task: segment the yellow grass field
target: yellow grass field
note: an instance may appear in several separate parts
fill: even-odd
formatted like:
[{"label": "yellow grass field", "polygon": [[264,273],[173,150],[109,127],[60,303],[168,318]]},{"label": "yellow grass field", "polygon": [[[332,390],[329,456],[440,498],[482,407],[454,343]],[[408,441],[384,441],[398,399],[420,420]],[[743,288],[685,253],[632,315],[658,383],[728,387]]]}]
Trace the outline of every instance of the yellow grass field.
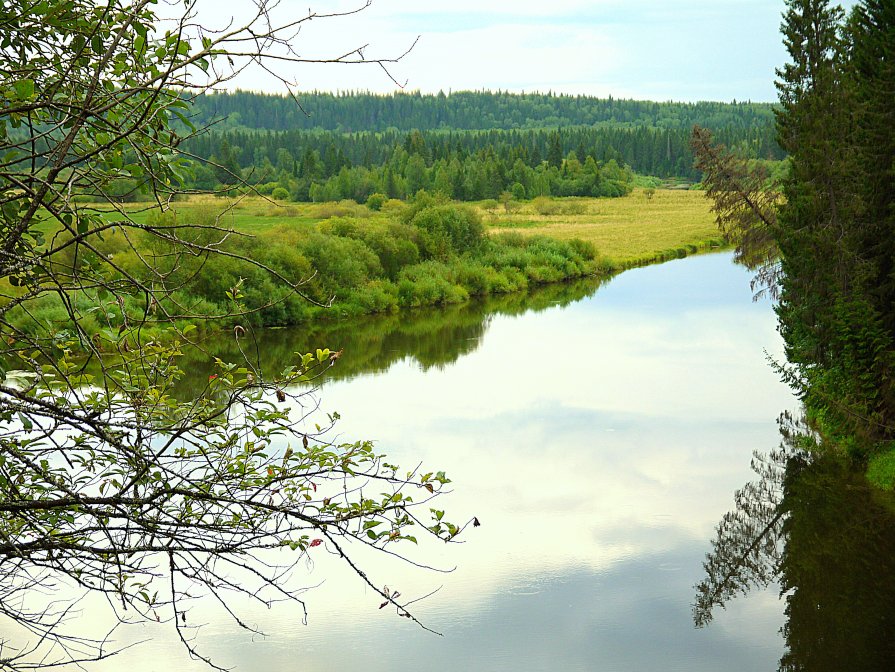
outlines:
[{"label": "yellow grass field", "polygon": [[592,242],[602,255],[615,265],[629,266],[675,256],[678,251],[691,252],[723,245],[708,202],[702,191],[658,190],[649,199],[641,188],[625,198],[565,199],[556,202],[558,208],[570,211],[583,210],[580,214],[538,214],[536,202],[525,203],[516,211],[507,213],[503,206],[491,211],[481,211],[492,232],[514,231],[526,235],[540,234],[562,239],[578,238]]},{"label": "yellow grass field", "polygon": [[[491,233],[515,231],[523,235],[544,235],[561,239],[578,238],[592,242],[603,258],[612,266],[620,268],[657,261],[720,246],[722,242],[703,191],[658,190],[649,198],[644,190],[638,189],[628,196],[619,198],[538,199],[513,205],[514,209],[508,213],[503,205],[488,209],[481,204],[473,204],[480,212]],[[394,200],[381,212],[372,212],[365,206],[349,201],[338,203],[276,203],[260,197],[246,197],[234,200],[205,196],[193,196],[188,201],[174,202],[171,206],[183,216],[199,211],[224,213],[219,222],[223,226],[251,235],[278,225],[312,227],[318,222],[334,216],[344,216],[376,219],[395,216],[404,205]],[[145,204],[125,206],[139,222],[146,220]],[[554,211],[556,214],[542,214],[538,211]]]}]

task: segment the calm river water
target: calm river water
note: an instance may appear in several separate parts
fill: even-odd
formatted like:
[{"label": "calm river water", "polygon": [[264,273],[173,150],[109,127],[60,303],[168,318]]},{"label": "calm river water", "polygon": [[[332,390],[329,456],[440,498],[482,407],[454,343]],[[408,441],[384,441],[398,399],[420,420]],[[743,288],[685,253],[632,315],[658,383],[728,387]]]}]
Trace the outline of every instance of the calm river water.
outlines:
[{"label": "calm river water", "polygon": [[[782,357],[771,305],[751,300],[748,272],[734,265],[729,254],[713,254],[625,272],[594,291],[595,284],[551,289],[529,299],[530,310],[519,297],[409,317],[394,316],[340,327],[327,335],[275,331],[261,344],[273,354],[305,348],[304,340],[322,337],[329,348],[346,348],[339,373],[319,391],[325,409],[341,413],[338,431],[344,439],[372,438],[392,460],[410,468],[419,463],[448,471],[454,491],[441,502],[455,521],[479,517],[482,527],[467,529],[461,545],[428,545],[407,549],[413,559],[451,572],[424,571],[393,558],[362,558],[372,579],[410,596],[441,590],[416,605],[416,615],[443,637],[432,634],[378,606],[379,598],[322,554],[294,581],[317,586],[307,593],[308,624],[290,607],[248,613],[267,632],[267,638],[245,638],[232,623],[214,619],[200,631],[198,644],[221,665],[268,672],[346,670],[444,670],[767,671],[776,669],[783,650],[783,605],[774,587],[731,602],[706,629],[694,629],[691,607],[715,524],[732,506],[733,491],[754,476],[748,467],[753,450],[770,451],[780,442],[775,421],[780,412],[797,404],[766,362],[766,353]],[[110,664],[110,670],[198,670],[176,642],[138,629],[125,637],[157,637]]]}]

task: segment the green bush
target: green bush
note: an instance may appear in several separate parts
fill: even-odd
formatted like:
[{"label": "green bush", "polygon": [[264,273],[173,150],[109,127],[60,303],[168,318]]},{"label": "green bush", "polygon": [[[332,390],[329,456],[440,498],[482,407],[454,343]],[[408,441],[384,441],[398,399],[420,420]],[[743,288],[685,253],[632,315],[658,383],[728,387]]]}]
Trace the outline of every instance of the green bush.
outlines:
[{"label": "green bush", "polygon": [[366,203],[367,207],[371,210],[376,211],[380,211],[385,203],[389,199],[386,195],[376,192],[378,193],[373,193],[367,198]]},{"label": "green bush", "polygon": [[591,261],[595,260],[597,257],[597,251],[593,244],[593,243],[579,239],[572,239],[566,243],[574,252],[584,260]]},{"label": "green bush", "polygon": [[415,243],[408,239],[391,235],[387,231],[379,230],[365,232],[363,239],[366,245],[377,254],[386,277],[395,279],[402,268],[418,263],[420,256],[419,250]]},{"label": "green bush", "polygon": [[532,206],[537,214],[544,216],[550,216],[560,214],[561,211],[560,204],[552,198],[544,196],[539,196],[532,200]]},{"label": "green bush", "polygon": [[537,213],[543,216],[566,215],[578,215],[585,214],[587,210],[586,204],[578,200],[558,200],[554,198],[543,196],[539,196],[532,201],[532,206]]},{"label": "green bush", "polygon": [[469,293],[466,289],[455,282],[454,271],[451,267],[443,263],[435,261],[426,261],[402,270],[398,284],[401,305],[408,306],[417,306],[434,305],[461,302],[469,298]]},{"label": "green bush", "polygon": [[259,195],[271,195],[275,189],[279,187],[279,183],[275,181],[274,182],[262,183],[255,185],[255,189]]},{"label": "green bush", "polygon": [[341,216],[332,217],[320,223],[317,228],[321,232],[325,234],[336,236],[357,238],[360,234],[360,227],[358,221],[354,218]]},{"label": "green bush", "polygon": [[374,280],[363,287],[353,290],[346,301],[357,309],[358,314],[389,312],[397,309],[399,305],[399,293],[398,286],[388,280]]},{"label": "green bush", "polygon": [[571,200],[562,204],[562,214],[571,215],[578,215],[585,214],[587,211],[586,203],[578,200]]},{"label": "green bush", "polygon": [[[98,263],[98,255],[113,258],[119,269],[148,283],[159,283],[159,272],[176,294],[152,308],[160,313],[222,315],[219,325],[229,324],[227,315],[246,308],[251,312],[240,320],[259,326],[297,325],[311,319],[392,311],[402,307],[450,304],[479,296],[524,290],[530,285],[562,280],[594,272],[598,265],[596,252],[590,243],[523,236],[513,232],[488,237],[477,211],[421,191],[409,205],[393,204],[399,217],[371,216],[369,208],[348,202],[315,207],[328,218],[311,229],[291,223],[275,225],[252,236],[232,236],[221,244],[227,255],[210,258],[203,254],[174,255],[167,239],[147,233],[128,240],[112,229],[90,249],[59,258],[61,264]],[[154,228],[174,227],[177,234],[201,245],[218,244],[219,233],[208,228],[217,224],[218,210],[194,208],[149,215]],[[113,339],[122,320],[121,309],[116,303],[103,310],[99,298],[76,294],[69,299],[90,317],[84,322],[91,331],[87,338]],[[45,336],[66,331],[66,313],[58,298],[49,296],[35,302],[32,316],[18,315],[17,320],[31,320],[31,329]],[[124,311],[135,316],[146,310],[145,296],[124,297]],[[331,311],[312,305],[296,291],[322,303],[335,299]],[[239,285],[241,294],[238,306],[226,294]],[[553,208],[559,204],[549,199],[540,199],[539,204]],[[281,281],[263,269],[272,269]],[[393,203],[385,200],[383,211]]]},{"label": "green bush", "polygon": [[321,219],[327,219],[333,217],[366,217],[370,214],[368,209],[364,206],[359,206],[354,200],[343,200],[336,203],[330,199],[315,206],[311,212],[311,216]]},{"label": "green bush", "polygon": [[417,212],[410,223],[421,231],[420,240],[425,257],[443,260],[454,254],[461,254],[476,248],[482,241],[485,235],[485,228],[478,213],[468,206],[454,205],[438,205],[427,207]]},{"label": "green bush", "polygon": [[369,280],[383,275],[383,270],[378,257],[367,245],[360,240],[314,233],[301,243],[301,252],[308,258],[318,274],[314,279],[323,291],[329,294],[343,294],[344,290],[359,287]]}]

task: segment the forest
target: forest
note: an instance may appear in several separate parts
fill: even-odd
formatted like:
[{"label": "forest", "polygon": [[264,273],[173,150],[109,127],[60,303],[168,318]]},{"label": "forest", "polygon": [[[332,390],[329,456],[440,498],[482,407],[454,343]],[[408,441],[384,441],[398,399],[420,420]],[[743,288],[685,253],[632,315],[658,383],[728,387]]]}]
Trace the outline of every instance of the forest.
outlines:
[{"label": "forest", "polygon": [[401,92],[385,95],[360,92],[329,93],[319,91],[300,93],[295,97],[235,91],[204,94],[195,100],[195,123],[224,119],[224,128],[240,127],[278,131],[289,130],[327,130],[345,133],[365,131],[454,129],[458,130],[533,129],[578,126],[642,127],[689,129],[694,124],[745,129],[773,125],[772,105],[764,103],[736,102],[727,103],[713,102],[684,103],[625,100],[611,97],[604,99],[582,95],[472,91],[431,94],[416,92]]},{"label": "forest", "polygon": [[[214,124],[185,142],[182,148],[197,159],[190,186],[206,191],[247,181],[264,195],[282,188],[281,197],[297,201],[355,200],[363,203],[373,193],[403,199],[424,188],[452,198],[465,201],[497,198],[506,191],[518,200],[540,196],[617,196],[629,193],[634,174],[699,181],[688,142],[693,123],[718,128],[718,138],[753,159],[779,161],[785,156],[775,141],[772,106],[763,103],[660,103],[571,96],[477,92],[431,95],[400,93],[386,96],[358,93],[302,93],[295,98],[244,92],[204,94],[191,101],[189,123],[199,130],[215,120]],[[138,183],[118,184],[116,195],[124,200],[138,197]]]},{"label": "forest", "polygon": [[[574,305],[621,266],[590,242],[532,230],[560,210],[597,230],[610,207],[630,203],[642,225],[623,229],[624,240],[667,223],[671,198],[699,193],[632,189],[698,180],[714,202],[724,235],[773,296],[785,353],[772,366],[803,403],[806,418],[792,438],[803,465],[786,453],[758,494],[762,524],[745,517],[746,547],[724,556],[751,570],[765,529],[779,529],[793,556],[772,558],[793,621],[781,630],[790,650],[779,669],[798,670],[803,643],[838,641],[842,632],[888,641],[892,589],[872,582],[891,575],[888,548],[880,563],[856,551],[888,542],[895,477],[895,68],[895,5],[889,0],[862,0],[849,16],[826,0],[787,0],[783,29],[790,62],[778,71],[779,104],[657,103],[537,93],[303,93],[295,97],[208,92],[236,75],[233,56],[275,66],[302,57],[265,52],[297,28],[269,22],[275,0],[256,0],[257,19],[223,32],[198,32],[190,1],[162,34],[158,15],[180,5],[153,0],[43,0],[0,5],[0,461],[0,608],[3,670],[78,669],[128,650],[137,639],[118,639],[119,626],[142,623],[157,655],[173,640],[189,659],[223,670],[196,635],[206,623],[233,647],[247,650],[225,625],[262,645],[261,618],[274,605],[289,610],[272,632],[309,621],[305,601],[312,567],[339,566],[326,586],[356,583],[373,618],[389,612],[429,630],[420,601],[438,593],[398,586],[374,558],[439,570],[436,555],[455,541],[486,549],[470,592],[447,591],[465,636],[498,622],[502,655],[510,634],[554,645],[529,661],[568,670],[587,659],[597,632],[639,654],[649,639],[668,668],[666,642],[682,640],[668,587],[686,575],[687,550],[730,472],[719,455],[766,419],[744,413],[760,382],[729,374],[751,343],[717,293],[680,307],[671,300],[728,284],[698,271],[701,261],[730,263],[720,256],[689,260],[692,284],[669,282],[676,268],[646,269],[604,283],[600,304]],[[344,354],[345,377],[388,363],[409,364],[409,342],[432,372],[430,388],[376,381],[355,409],[371,419],[364,431],[347,430],[315,394]],[[302,651],[354,649],[373,663],[372,649],[343,612],[317,629],[333,636],[331,645],[268,641],[295,666]],[[463,407],[440,403],[446,362],[478,349],[485,331],[505,338],[454,379]],[[548,328],[523,327],[523,306],[583,308]],[[464,315],[441,327],[472,296],[514,317],[503,322]],[[370,313],[399,332],[394,338],[335,319]],[[886,660],[848,647],[839,667],[882,669]],[[862,495],[857,479],[830,488],[844,464],[864,470],[877,490]],[[801,472],[825,487],[818,499],[787,500]],[[287,324],[309,337],[359,336],[357,344],[289,342]],[[417,656],[406,641],[388,648],[415,665],[437,659],[430,644]],[[849,524],[882,531],[880,541],[834,535]],[[721,592],[709,585],[709,609],[736,577],[719,563]],[[402,468],[363,435],[393,440]],[[393,392],[434,404],[434,422]],[[647,615],[628,631],[603,629],[632,613]],[[464,665],[457,652],[477,654],[458,638],[445,669]],[[470,496],[466,507],[437,498],[453,489]],[[250,669],[269,667],[258,648],[251,648]],[[276,343],[275,362],[263,363],[262,343]],[[832,564],[818,540],[847,554]],[[749,632],[735,646],[751,652],[759,640]],[[798,629],[798,616],[832,628]],[[705,305],[723,308],[712,321],[702,319]],[[435,435],[414,434],[415,425],[437,427]],[[625,291],[652,270],[655,281]],[[239,219],[244,204],[266,209]],[[560,647],[579,657],[557,663]],[[724,641],[743,623],[727,622]]]},{"label": "forest", "polygon": [[763,177],[748,170],[732,155],[711,148],[703,131],[697,128],[693,140],[722,229],[739,245],[739,258],[759,271],[757,279],[778,298],[776,309],[788,361],[776,365],[783,379],[791,385],[803,403],[816,446],[868,462],[868,473],[877,486],[895,487],[895,387],[892,382],[895,352],[895,111],[890,94],[895,84],[895,4],[878,0],[866,0],[847,15],[841,7],[824,1],[791,1],[784,17],[783,34],[792,61],[778,71],[780,100],[776,124],[779,143],[789,156],[789,168],[778,193],[765,190]]}]

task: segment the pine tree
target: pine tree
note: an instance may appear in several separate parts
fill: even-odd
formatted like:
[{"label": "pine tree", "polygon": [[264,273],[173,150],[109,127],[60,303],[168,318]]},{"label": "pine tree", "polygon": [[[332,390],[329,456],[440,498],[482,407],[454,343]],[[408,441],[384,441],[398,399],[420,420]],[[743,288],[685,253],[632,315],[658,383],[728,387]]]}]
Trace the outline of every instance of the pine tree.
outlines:
[{"label": "pine tree", "polygon": [[220,142],[217,153],[212,159],[214,175],[220,184],[229,185],[235,184],[242,180],[241,172],[236,153],[232,148],[225,136]]}]

